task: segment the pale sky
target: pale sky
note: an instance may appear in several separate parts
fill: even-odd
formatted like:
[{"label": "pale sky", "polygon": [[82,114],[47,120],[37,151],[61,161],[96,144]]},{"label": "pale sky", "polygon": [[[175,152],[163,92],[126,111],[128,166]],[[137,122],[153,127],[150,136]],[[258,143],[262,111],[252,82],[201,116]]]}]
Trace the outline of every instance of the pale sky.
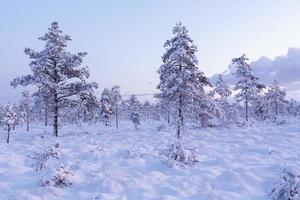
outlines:
[{"label": "pale sky", "polygon": [[[273,59],[278,56],[285,55],[290,47],[300,47],[300,0],[207,0],[203,1],[199,0],[128,0],[90,1],[75,0],[71,1],[63,0],[46,1],[20,0],[0,0],[0,20],[1,24],[0,39],[0,69],[0,101],[9,101],[20,94],[21,89],[13,91],[8,83],[16,76],[29,73],[28,65],[30,61],[23,51],[26,46],[40,51],[44,44],[36,38],[44,34],[52,21],[58,21],[63,31],[73,37],[68,47],[72,52],[83,51],[89,52],[84,64],[89,66],[92,80],[98,82],[100,86],[100,91],[105,87],[110,87],[115,84],[120,85],[123,94],[141,94],[154,93],[158,80],[157,70],[161,63],[161,56],[164,51],[163,45],[166,39],[172,38],[172,28],[179,20],[187,27],[194,42],[198,47],[199,68],[208,76],[223,72],[227,67],[231,59],[246,53],[252,62],[263,56]],[[300,64],[296,63],[298,69]]]}]

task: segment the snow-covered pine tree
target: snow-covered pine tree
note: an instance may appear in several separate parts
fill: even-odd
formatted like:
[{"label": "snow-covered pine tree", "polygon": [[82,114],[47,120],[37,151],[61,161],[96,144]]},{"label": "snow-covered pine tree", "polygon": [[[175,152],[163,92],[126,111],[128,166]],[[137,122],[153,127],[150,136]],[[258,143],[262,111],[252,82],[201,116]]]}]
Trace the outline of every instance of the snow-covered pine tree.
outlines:
[{"label": "snow-covered pine tree", "polygon": [[119,126],[119,103],[121,102],[122,98],[121,94],[120,93],[120,86],[116,86],[116,85],[111,88],[111,99],[112,103],[113,113],[115,116],[115,118],[116,128],[120,127]]},{"label": "snow-covered pine tree", "polygon": [[[226,83],[221,74],[218,77],[214,91],[214,92],[220,96],[220,97],[218,100],[219,103],[221,108],[223,111],[223,116],[226,117],[226,120],[229,121],[230,116],[228,115],[231,108],[231,106],[229,102],[228,101],[228,97],[230,97],[232,93],[232,92],[229,87]],[[223,122],[224,124],[224,121]]]},{"label": "snow-covered pine tree", "polygon": [[80,117],[81,119],[81,120],[90,122],[92,121],[96,122],[97,120],[98,111],[100,108],[101,110],[99,101],[100,102],[96,96],[92,93],[87,93],[80,95],[80,100],[77,104],[77,113],[80,121]]},{"label": "snow-covered pine tree", "polygon": [[268,116],[268,105],[266,100],[265,99],[265,95],[263,94],[257,94],[252,101],[252,106],[253,114],[252,112],[253,117],[261,122],[265,120]]},{"label": "snow-covered pine tree", "polygon": [[17,122],[17,114],[15,108],[12,104],[8,103],[10,104],[5,105],[3,116],[3,121],[7,128],[7,143],[11,142],[10,141],[10,137],[11,129],[14,128],[14,127]]},{"label": "snow-covered pine tree", "polygon": [[46,89],[48,88],[39,87],[37,91],[32,94],[33,108],[32,107],[33,112],[32,112],[37,120],[42,121],[43,119],[45,127],[46,126],[48,126],[48,117],[49,119],[51,109],[50,108],[50,104],[52,96],[50,92]]},{"label": "snow-covered pine tree", "polygon": [[258,90],[256,89],[259,89],[263,87],[263,86],[257,83],[258,78],[254,75],[250,66],[247,62],[249,60],[244,53],[241,57],[236,58],[232,59],[232,65],[238,70],[235,72],[236,78],[237,76],[238,81],[236,84],[234,89],[239,91],[239,93],[235,95],[237,102],[245,101],[244,102],[245,114],[245,118],[247,122],[249,118],[249,107],[252,102],[257,94]]},{"label": "snow-covered pine tree", "polygon": [[227,98],[231,96],[232,92],[229,87],[226,83],[225,80],[224,80],[222,75],[220,74],[218,77],[214,91],[220,96],[220,100],[227,102]]},{"label": "snow-covered pine tree", "polygon": [[145,101],[142,105],[143,117],[145,120],[149,120],[152,115],[152,110],[153,108],[149,101]]},{"label": "snow-covered pine tree", "polygon": [[110,126],[112,124],[110,124],[111,122],[112,108],[111,93],[109,89],[105,88],[102,93],[100,101],[101,109],[101,118],[106,126]]},{"label": "snow-covered pine tree", "polygon": [[85,80],[89,77],[89,72],[87,67],[81,67],[83,60],[87,53],[83,52],[73,54],[66,50],[67,44],[71,39],[69,35],[63,35],[59,27],[57,22],[53,22],[47,33],[39,39],[45,42],[45,48],[39,52],[28,48],[25,49],[25,53],[32,59],[30,66],[32,73],[29,75],[18,77],[11,82],[12,87],[16,87],[19,85],[25,86],[30,85],[36,85],[39,87],[44,88],[48,91],[50,96],[51,96],[49,104],[53,112],[53,132],[54,136],[58,137],[58,126],[59,112],[61,105],[68,100],[75,101],[78,99],[78,95],[87,91],[92,90],[97,87],[97,84],[93,82],[89,83]]},{"label": "snow-covered pine tree", "polygon": [[26,129],[28,133],[29,130],[30,117],[31,105],[32,101],[30,92],[28,91],[24,91],[22,94],[22,98],[20,102],[20,110],[21,110],[23,114],[24,112],[24,116],[26,123]]},{"label": "snow-covered pine tree", "polygon": [[210,85],[208,78],[198,69],[197,65],[198,61],[196,57],[197,47],[193,44],[193,40],[189,37],[187,29],[179,21],[173,29],[173,33],[175,36],[171,39],[166,41],[164,45],[166,51],[162,58],[163,63],[160,67],[158,71],[160,78],[160,82],[157,87],[161,92],[155,96],[170,104],[176,105],[177,109],[177,134],[178,138],[181,138],[181,131],[184,121],[184,114],[194,102],[195,97],[205,94],[203,87]]},{"label": "snow-covered pine tree", "polygon": [[128,101],[129,117],[129,119],[134,123],[136,130],[138,126],[140,124],[141,116],[140,117],[141,111],[141,103],[140,103],[135,95],[131,95]]},{"label": "snow-covered pine tree", "polygon": [[287,104],[287,111],[291,116],[295,117],[299,115],[300,113],[300,106],[299,101],[298,103],[295,99],[291,99]]},{"label": "snow-covered pine tree", "polygon": [[275,118],[281,113],[282,115],[285,111],[286,100],[285,99],[286,93],[285,89],[280,88],[279,84],[275,79],[274,81],[270,87],[268,89],[267,93],[265,94],[265,98],[268,110],[269,117],[273,119],[277,119]]}]

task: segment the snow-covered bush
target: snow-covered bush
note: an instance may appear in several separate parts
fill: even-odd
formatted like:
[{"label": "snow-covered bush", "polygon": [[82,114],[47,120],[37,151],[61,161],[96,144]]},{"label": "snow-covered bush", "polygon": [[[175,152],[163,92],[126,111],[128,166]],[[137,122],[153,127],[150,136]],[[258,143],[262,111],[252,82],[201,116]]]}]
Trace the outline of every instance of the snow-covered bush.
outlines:
[{"label": "snow-covered bush", "polygon": [[15,127],[17,120],[17,116],[16,109],[12,104],[8,104],[4,107],[3,120],[3,121],[5,125],[7,128],[7,143],[9,143],[10,139],[11,128],[12,129],[14,129],[14,125]]},{"label": "snow-covered bush", "polygon": [[184,147],[183,142],[182,140],[178,140],[178,142],[174,144],[172,144],[170,148],[163,152],[161,153],[165,156],[172,161],[174,161],[174,160],[187,165],[191,166],[199,162],[199,158],[198,154],[195,150]]},{"label": "snow-covered bush", "polygon": [[49,167],[46,164],[47,162],[50,158],[59,159],[59,154],[57,150],[57,149],[59,146],[58,142],[57,144],[53,146],[50,150],[46,150],[46,151],[40,153],[36,152],[34,152],[32,156],[27,156],[32,159],[33,163],[32,162],[32,167],[34,167],[36,171],[39,171],[43,169],[47,169]]},{"label": "snow-covered bush", "polygon": [[157,129],[158,132],[164,132],[168,129],[167,128],[165,124],[162,124],[158,126]]},{"label": "snow-covered bush", "polygon": [[290,169],[284,169],[281,175],[280,181],[272,188],[270,195],[272,200],[300,200],[300,173],[296,173],[294,170]]},{"label": "snow-covered bush", "polygon": [[142,155],[138,148],[134,147],[133,147],[129,149],[124,151],[122,155],[123,158],[128,159],[135,159],[141,157]]},{"label": "snow-covered bush", "polygon": [[52,186],[63,187],[67,187],[72,185],[74,181],[74,175],[72,171],[67,167],[63,165],[60,166],[60,167],[56,169],[53,173],[50,173],[50,176],[47,177],[42,179],[41,181],[41,185],[44,186]]}]

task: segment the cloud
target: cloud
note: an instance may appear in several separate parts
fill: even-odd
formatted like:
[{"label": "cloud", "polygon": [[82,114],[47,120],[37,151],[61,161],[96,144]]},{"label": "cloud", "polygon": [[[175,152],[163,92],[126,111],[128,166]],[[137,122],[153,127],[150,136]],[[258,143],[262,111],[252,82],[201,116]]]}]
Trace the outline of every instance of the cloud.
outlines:
[{"label": "cloud", "polygon": [[[300,101],[300,48],[289,48],[287,54],[283,56],[279,56],[272,59],[263,56],[256,61],[251,62],[250,64],[255,74],[259,79],[263,83],[267,85],[276,80],[280,83],[279,84],[287,89],[288,97],[294,98]],[[237,80],[232,74],[236,70],[231,66],[230,65],[226,71],[223,74],[226,81],[230,84],[235,84]],[[212,76],[212,83],[216,79],[217,75]]]}]

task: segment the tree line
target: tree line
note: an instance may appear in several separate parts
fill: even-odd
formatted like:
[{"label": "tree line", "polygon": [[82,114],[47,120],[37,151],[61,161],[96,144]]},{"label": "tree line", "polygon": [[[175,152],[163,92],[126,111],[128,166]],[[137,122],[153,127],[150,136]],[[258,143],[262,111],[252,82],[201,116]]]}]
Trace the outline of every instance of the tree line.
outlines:
[{"label": "tree line", "polygon": [[88,68],[82,66],[83,59],[88,54],[85,52],[71,53],[67,48],[72,37],[63,33],[57,22],[53,22],[45,35],[38,38],[46,44],[40,52],[26,47],[24,53],[32,60],[29,64],[31,74],[18,77],[11,81],[11,87],[34,85],[36,90],[31,93],[27,91],[23,92],[21,101],[17,104],[8,104],[1,107],[1,121],[8,131],[7,142],[9,142],[10,131],[17,125],[26,124],[26,131],[30,131],[30,123],[43,122],[45,126],[53,125],[53,135],[57,137],[59,133],[59,126],[64,123],[73,123],[78,124],[83,122],[94,123],[101,122],[106,126],[113,126],[119,127],[119,120],[131,120],[137,129],[142,120],[163,120],[176,126],[178,140],[182,137],[182,132],[186,123],[195,123],[203,127],[211,127],[226,126],[230,124],[246,125],[253,121],[269,121],[277,123],[280,117],[300,115],[300,107],[298,101],[286,99],[286,92],[275,79],[271,85],[265,85],[259,82],[259,78],[255,76],[245,54],[239,57],[232,59],[231,64],[235,69],[236,84],[233,88],[226,83],[221,73],[215,84],[198,68],[198,60],[196,55],[197,47],[189,36],[188,31],[181,23],[177,23],[173,30],[173,37],[164,43],[165,52],[162,56],[162,63],[158,70],[160,82],[157,87],[159,91],[155,96],[158,102],[154,103],[147,102],[141,103],[134,94],[127,100],[123,100],[119,86],[114,86],[110,89],[105,88],[100,96],[95,95],[98,84],[89,80],[90,74]]}]

